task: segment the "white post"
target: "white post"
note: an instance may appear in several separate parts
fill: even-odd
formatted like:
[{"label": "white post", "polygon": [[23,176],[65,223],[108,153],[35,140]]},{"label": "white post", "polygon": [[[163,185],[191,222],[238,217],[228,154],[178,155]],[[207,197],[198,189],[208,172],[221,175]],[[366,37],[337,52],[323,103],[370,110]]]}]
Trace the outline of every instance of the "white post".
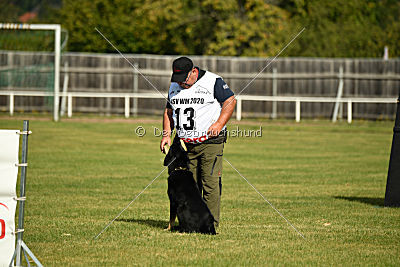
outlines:
[{"label": "white post", "polygon": [[68,103],[67,114],[68,118],[71,118],[72,116],[72,94],[70,93],[68,93]]},{"label": "white post", "polygon": [[[112,67],[111,62],[111,55],[110,55],[108,56],[107,57],[107,65],[106,84],[106,91],[108,92],[112,92],[112,80],[113,76],[111,70]],[[106,115],[109,116],[111,115],[112,99],[108,97],[106,99]]]},{"label": "white post", "polygon": [[14,110],[14,94],[12,93],[10,93],[10,97],[9,106],[10,116],[13,116]]},{"label": "white post", "polygon": [[55,25],[55,60],[54,65],[55,63],[54,69],[55,73],[54,84],[54,121],[58,122],[59,118],[59,84],[60,76],[59,78],[60,70],[60,61],[61,55],[60,57],[61,49],[60,51],[61,33],[61,26],[59,25]]},{"label": "white post", "polygon": [[[275,68],[273,68],[272,81],[272,95],[275,96],[277,95],[277,69]],[[277,117],[277,103],[278,102],[274,101],[272,103],[272,112],[271,117],[272,119],[276,119]]]},{"label": "white post", "polygon": [[67,98],[66,94],[68,90],[67,88],[68,88],[69,75],[68,72],[68,62],[65,62],[64,67],[64,74],[63,91],[63,95],[61,101],[61,108],[60,115],[61,117],[65,115],[66,103],[66,98]]},{"label": "white post", "polygon": [[300,122],[300,112],[301,112],[300,108],[300,104],[301,104],[300,100],[296,100],[296,122]]},{"label": "white post", "polygon": [[130,114],[129,109],[130,109],[129,104],[129,100],[130,100],[129,96],[125,96],[125,118],[129,118],[129,112]]},{"label": "white post", "polygon": [[236,120],[239,121],[241,120],[242,106],[242,102],[241,98],[237,97],[236,98],[237,102],[236,109]]},{"label": "white post", "polygon": [[336,122],[337,120],[339,108],[340,102],[338,101],[342,98],[343,90],[343,84],[344,86],[343,77],[343,68],[344,67],[340,66],[339,71],[339,82],[337,94],[336,101],[334,108],[334,110],[332,118],[332,122]]},{"label": "white post", "polygon": [[347,107],[348,123],[351,124],[352,122],[352,103],[350,99],[347,103]]},{"label": "white post", "polygon": [[389,51],[388,46],[384,46],[384,54],[383,58],[384,60],[388,60],[389,58]]},{"label": "white post", "polygon": [[[133,93],[138,93],[138,80],[139,76],[138,75],[138,71],[139,65],[136,63],[134,63],[135,69],[134,67],[133,82]],[[138,110],[138,98],[134,97],[133,98],[133,115],[136,116],[137,116]]]}]

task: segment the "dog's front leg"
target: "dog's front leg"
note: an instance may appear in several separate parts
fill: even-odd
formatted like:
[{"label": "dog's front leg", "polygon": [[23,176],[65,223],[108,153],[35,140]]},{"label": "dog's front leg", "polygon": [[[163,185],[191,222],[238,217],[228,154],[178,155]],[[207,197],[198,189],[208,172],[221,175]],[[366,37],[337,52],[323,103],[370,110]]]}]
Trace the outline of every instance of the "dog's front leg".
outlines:
[{"label": "dog's front leg", "polygon": [[167,230],[171,231],[174,225],[176,219],[177,213],[177,207],[173,201],[170,201],[170,217],[169,224]]}]

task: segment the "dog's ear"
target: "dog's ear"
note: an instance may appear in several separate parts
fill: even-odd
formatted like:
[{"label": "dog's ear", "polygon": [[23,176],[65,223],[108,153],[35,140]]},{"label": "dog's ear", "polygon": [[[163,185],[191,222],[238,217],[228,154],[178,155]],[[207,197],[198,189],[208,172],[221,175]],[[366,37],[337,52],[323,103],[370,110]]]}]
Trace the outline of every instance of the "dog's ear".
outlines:
[{"label": "dog's ear", "polygon": [[165,144],[164,148],[163,153],[167,155],[169,150],[169,148],[168,144]]},{"label": "dog's ear", "polygon": [[164,166],[168,166],[172,161],[174,157],[173,156],[173,150],[174,150],[172,146],[171,145],[171,150],[166,144],[164,147],[164,151],[166,155],[164,161]]}]

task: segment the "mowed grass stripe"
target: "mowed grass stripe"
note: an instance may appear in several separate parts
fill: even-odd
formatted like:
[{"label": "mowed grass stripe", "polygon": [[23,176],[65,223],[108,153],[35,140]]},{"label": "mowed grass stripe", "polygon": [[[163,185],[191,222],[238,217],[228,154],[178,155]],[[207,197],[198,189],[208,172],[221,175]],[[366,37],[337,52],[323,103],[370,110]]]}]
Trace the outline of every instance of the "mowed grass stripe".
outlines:
[{"label": "mowed grass stripe", "polygon": [[[160,128],[162,123],[114,122],[101,122],[101,118],[93,122],[63,120],[59,123],[32,119],[29,126],[33,133],[29,138],[26,215],[24,240],[44,265],[105,266],[137,266],[150,265],[169,266],[318,265],[399,265],[400,231],[400,209],[382,207],[385,190],[392,135],[393,122],[355,121],[351,126],[344,123],[333,124],[327,121],[304,121],[298,124],[287,121],[270,122],[248,121],[244,124],[230,123],[229,129],[258,129],[262,125],[262,138],[229,138],[224,151],[225,157],[286,217],[306,236],[305,241],[227,164],[223,164],[223,189],[220,227],[217,236],[172,233],[162,230],[167,226],[169,207],[165,172],[97,240],[92,240],[162,169],[163,156],[159,151],[159,137],[153,136],[154,127]],[[22,129],[22,118],[0,120],[0,129]],[[134,130],[141,124],[149,133],[143,137],[136,136]]]}]

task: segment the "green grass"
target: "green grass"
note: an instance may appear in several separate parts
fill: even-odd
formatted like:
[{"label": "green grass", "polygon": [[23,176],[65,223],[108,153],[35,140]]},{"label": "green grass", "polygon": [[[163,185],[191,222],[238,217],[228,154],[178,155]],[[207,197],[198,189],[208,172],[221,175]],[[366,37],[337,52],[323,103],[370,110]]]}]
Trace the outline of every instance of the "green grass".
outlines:
[{"label": "green grass", "polygon": [[[267,122],[253,121],[238,125],[240,129],[258,129],[262,124],[263,134],[261,138],[230,138],[225,148],[224,155],[284,216],[304,234],[304,240],[225,162],[223,166],[223,189],[220,225],[217,236],[171,233],[163,230],[167,225],[169,210],[166,179],[168,174],[163,173],[96,241],[92,240],[162,169],[163,156],[159,151],[159,138],[152,135],[153,127],[160,127],[162,123],[114,122],[64,120],[58,123],[40,120],[36,117],[30,120],[30,130],[27,181],[27,197],[24,240],[45,266],[67,265],[78,266],[133,266],[137,265],[188,266],[327,265],[365,265],[400,266],[400,209],[383,207],[392,136],[393,122],[369,122],[355,121],[351,126],[344,123],[333,124],[327,121],[304,121],[298,124],[290,121]],[[1,116],[0,129],[22,129],[22,117],[10,118]],[[133,130],[139,125],[143,125],[149,134],[138,138]],[[236,121],[231,121],[229,128],[236,128]]]}]

